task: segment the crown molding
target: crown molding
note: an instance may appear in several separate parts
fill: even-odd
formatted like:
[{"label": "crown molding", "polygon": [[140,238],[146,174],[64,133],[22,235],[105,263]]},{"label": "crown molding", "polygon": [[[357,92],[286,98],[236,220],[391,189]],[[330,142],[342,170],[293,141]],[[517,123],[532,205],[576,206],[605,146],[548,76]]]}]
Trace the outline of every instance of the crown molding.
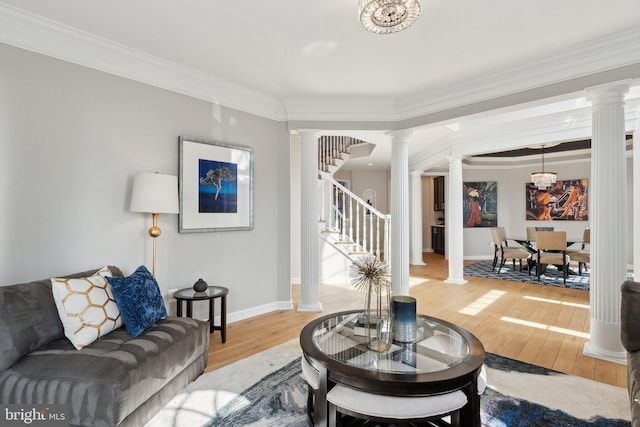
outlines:
[{"label": "crown molding", "polygon": [[447,85],[403,99],[399,104],[399,115],[406,118],[415,117],[521,92],[613,70],[640,63],[640,28],[634,28],[573,47],[561,50],[549,55],[484,76],[469,79],[453,85]]},{"label": "crown molding", "polygon": [[288,120],[294,122],[316,121],[335,122],[396,122],[403,118],[397,114],[397,100],[392,98],[362,97],[287,97],[282,100],[286,107]]},{"label": "crown molding", "polygon": [[[284,99],[289,119],[299,120],[351,120],[370,121],[379,120],[394,121],[409,120],[473,104],[496,99],[577,79],[592,76],[608,81],[621,79],[614,72],[634,65],[638,68],[625,72],[634,74],[632,78],[640,78],[640,28],[635,28],[555,52],[549,55],[493,73],[419,92],[412,95],[383,102],[362,97],[344,99],[338,98],[317,100],[313,98]],[[576,88],[568,87],[568,91],[582,90],[595,83],[590,83]],[[610,72],[612,77],[598,75]],[[544,96],[560,95],[561,92]]]},{"label": "crown molding", "polygon": [[115,75],[250,113],[275,120],[286,120],[286,111],[279,99],[251,90],[202,72],[145,53],[22,10],[0,3],[0,41],[24,49]]},{"label": "crown molding", "polygon": [[485,101],[578,78],[636,65],[640,66],[640,27],[605,37],[494,73],[410,95],[402,98],[341,97],[333,98],[296,97],[282,99],[252,90],[214,76],[148,54],[4,4],[0,3],[0,41],[21,48],[207,101],[277,121],[334,121],[375,122],[380,121],[397,122],[416,118],[479,102]]}]

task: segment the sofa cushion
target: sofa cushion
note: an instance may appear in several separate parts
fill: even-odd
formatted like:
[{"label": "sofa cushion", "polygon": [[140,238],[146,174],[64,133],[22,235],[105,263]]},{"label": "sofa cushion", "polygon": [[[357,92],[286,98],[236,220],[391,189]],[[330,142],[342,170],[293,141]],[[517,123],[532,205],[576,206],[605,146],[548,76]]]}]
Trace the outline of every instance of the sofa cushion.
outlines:
[{"label": "sofa cushion", "polygon": [[59,316],[64,328],[65,335],[77,349],[81,349],[97,339],[122,325],[122,319],[114,297],[111,285],[106,281],[106,276],[112,276],[109,267],[104,267],[91,276],[80,278],[51,278],[52,290]]},{"label": "sofa cushion", "polygon": [[621,284],[621,341],[625,349],[629,352],[633,352],[640,351],[640,282],[626,281]]},{"label": "sofa cushion", "polygon": [[152,325],[159,320],[167,317],[166,308],[157,283],[154,277],[144,266],[140,266],[134,273],[127,277],[106,277],[113,288],[115,297],[122,316],[122,320],[132,337],[136,337],[142,333],[146,328]]},{"label": "sofa cushion", "polygon": [[[64,336],[63,327],[58,315],[51,289],[51,283],[49,279],[45,279],[33,282],[8,286],[0,286],[0,343],[0,371],[5,370],[26,354]],[[90,276],[95,273],[97,269],[89,271],[70,275],[64,277],[74,278]],[[110,267],[113,276],[122,276],[121,271],[116,267]]]},{"label": "sofa cushion", "polygon": [[85,426],[114,426],[118,424],[199,358],[202,370],[206,364],[206,356],[209,343],[208,323],[188,318],[168,317],[149,328],[137,338],[132,338],[124,327],[115,330],[79,351],[64,337],[28,354],[0,375],[0,402],[11,404],[70,404],[70,424]]}]

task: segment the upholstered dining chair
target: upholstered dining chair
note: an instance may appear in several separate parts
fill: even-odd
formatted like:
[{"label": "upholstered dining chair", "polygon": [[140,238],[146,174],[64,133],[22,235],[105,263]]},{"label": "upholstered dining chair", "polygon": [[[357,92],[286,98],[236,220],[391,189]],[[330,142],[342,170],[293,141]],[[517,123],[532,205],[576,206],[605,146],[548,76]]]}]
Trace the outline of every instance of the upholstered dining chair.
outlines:
[{"label": "upholstered dining chair", "polygon": [[530,242],[535,242],[536,240],[536,231],[535,227],[526,227],[527,240]]},{"label": "upholstered dining chair", "polygon": [[539,231],[554,231],[554,227],[550,226],[537,226],[533,227],[526,227],[526,229],[527,239],[530,243],[535,244],[536,238],[536,233]]},{"label": "upholstered dining chair", "polygon": [[536,234],[537,256],[537,263],[536,267],[538,282],[544,265],[552,264],[553,265],[561,266],[563,274],[563,284],[566,284],[568,258],[566,242],[566,232],[562,231],[538,231]]},{"label": "upholstered dining chair", "polygon": [[[522,260],[529,260],[531,256],[529,251],[522,247],[508,246],[508,243],[504,227],[493,227],[490,229],[494,246],[494,257],[492,267],[492,271],[494,271],[499,258],[500,262],[498,270],[498,274],[508,258],[513,261],[513,269],[515,272],[515,259],[519,260],[520,271],[522,271]],[[530,269],[528,269],[529,274],[530,276]]]},{"label": "upholstered dining chair", "polygon": [[568,255],[570,260],[578,262],[579,275],[582,276],[582,271],[583,265],[586,270],[586,265],[590,263],[590,229],[585,227],[583,234],[583,240],[581,244],[581,248],[578,250],[568,250]]}]

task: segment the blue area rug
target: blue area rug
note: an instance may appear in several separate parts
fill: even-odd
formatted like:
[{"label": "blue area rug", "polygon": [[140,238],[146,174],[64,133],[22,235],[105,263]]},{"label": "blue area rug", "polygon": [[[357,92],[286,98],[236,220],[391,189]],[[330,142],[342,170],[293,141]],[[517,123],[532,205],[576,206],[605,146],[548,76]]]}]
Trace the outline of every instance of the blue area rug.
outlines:
[{"label": "blue area rug", "polygon": [[464,275],[502,280],[507,280],[567,288],[586,290],[590,290],[590,275],[589,271],[583,271],[582,276],[578,275],[576,271],[572,271],[568,276],[566,280],[566,284],[563,283],[562,271],[558,271],[556,267],[551,265],[547,267],[545,274],[542,274],[539,282],[536,276],[535,267],[529,276],[523,264],[523,272],[519,272],[519,266],[517,262],[514,272],[511,262],[506,263],[498,273],[498,265],[492,273],[492,260],[484,260],[469,265],[464,268]]},{"label": "blue area rug", "polygon": [[[481,399],[481,414],[483,427],[537,426],[564,427],[630,427],[630,422],[622,417],[628,417],[628,401],[626,397],[626,390],[550,370],[492,354],[487,354],[486,362],[488,387]],[[207,426],[307,426],[306,405],[307,386],[301,376],[300,359],[296,358],[288,364],[263,378],[220,409]],[[565,400],[564,405],[569,407],[572,413],[537,402],[535,398],[527,399],[508,392],[512,389],[516,391],[523,389],[524,395],[538,395],[545,401]],[[598,410],[603,408],[612,413],[620,412],[621,418],[599,415]],[[370,422],[367,426],[380,425]]]}]

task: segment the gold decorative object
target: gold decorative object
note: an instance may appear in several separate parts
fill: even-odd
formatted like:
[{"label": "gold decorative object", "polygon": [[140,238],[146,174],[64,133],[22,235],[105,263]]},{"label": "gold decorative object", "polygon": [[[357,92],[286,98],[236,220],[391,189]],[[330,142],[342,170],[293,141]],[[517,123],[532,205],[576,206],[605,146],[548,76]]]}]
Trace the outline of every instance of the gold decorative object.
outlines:
[{"label": "gold decorative object", "polygon": [[352,268],[352,285],[365,294],[364,323],[366,330],[367,348],[379,352],[385,351],[390,348],[393,337],[392,328],[391,299],[391,286],[387,264],[372,256],[366,256],[354,261]]},{"label": "gold decorative object", "polygon": [[156,271],[156,240],[161,234],[161,230],[158,226],[158,219],[159,213],[168,213],[175,214],[179,213],[178,194],[178,182],[176,176],[161,174],[157,173],[142,173],[137,175],[134,180],[131,199],[130,210],[134,212],[144,212],[152,214],[152,226],[149,230],[149,234],[153,239],[153,260],[152,273],[155,277]]}]

